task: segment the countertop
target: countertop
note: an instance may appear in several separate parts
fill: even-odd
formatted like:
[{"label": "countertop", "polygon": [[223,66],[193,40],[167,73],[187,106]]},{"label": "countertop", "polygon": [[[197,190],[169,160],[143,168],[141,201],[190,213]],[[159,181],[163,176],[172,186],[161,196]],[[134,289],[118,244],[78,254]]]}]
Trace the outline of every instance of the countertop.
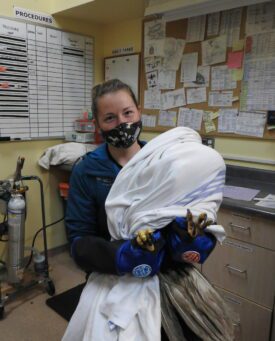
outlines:
[{"label": "countertop", "polygon": [[[262,198],[269,194],[275,195],[275,171],[270,171],[245,167],[233,166],[228,165],[226,172],[226,185],[234,186],[238,186],[248,188],[261,190],[256,196]],[[275,219],[275,209],[265,207],[257,206],[255,201],[248,201],[224,198],[221,206],[222,208],[238,210],[238,211],[250,214],[254,214],[267,217],[265,218]]]}]

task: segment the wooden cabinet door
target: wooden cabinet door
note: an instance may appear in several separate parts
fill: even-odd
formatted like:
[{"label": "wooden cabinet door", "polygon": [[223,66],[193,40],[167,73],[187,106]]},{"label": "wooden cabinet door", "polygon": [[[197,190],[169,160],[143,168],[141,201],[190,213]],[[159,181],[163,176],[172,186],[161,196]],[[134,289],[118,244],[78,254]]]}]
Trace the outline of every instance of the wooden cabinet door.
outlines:
[{"label": "wooden cabinet door", "polygon": [[225,229],[227,236],[236,239],[246,242],[250,243],[270,249],[275,251],[275,220],[271,220],[263,218],[253,215],[249,215],[230,210],[220,209],[218,213],[218,223],[222,225]]},{"label": "wooden cabinet door", "polygon": [[268,341],[269,339],[271,324],[272,310],[265,308],[254,303],[250,301],[240,297],[220,288],[216,287],[216,288],[227,303],[232,311],[233,320],[234,320],[235,333],[234,333],[236,341]]},{"label": "wooden cabinet door", "polygon": [[203,274],[208,278],[211,283],[262,305],[272,309],[273,305],[275,286],[275,252],[253,245],[244,243],[233,239],[227,238],[222,245],[218,244],[212,253],[203,265],[202,270]]}]

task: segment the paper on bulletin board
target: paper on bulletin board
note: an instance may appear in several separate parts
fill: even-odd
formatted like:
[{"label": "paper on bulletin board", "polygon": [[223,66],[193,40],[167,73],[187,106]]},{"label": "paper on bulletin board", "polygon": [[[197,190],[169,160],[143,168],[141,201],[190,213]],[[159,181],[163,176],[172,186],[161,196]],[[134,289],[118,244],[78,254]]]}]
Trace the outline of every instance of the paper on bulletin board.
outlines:
[{"label": "paper on bulletin board", "polygon": [[181,67],[180,82],[191,82],[196,81],[197,72],[198,58],[198,52],[193,52],[195,53],[191,53],[185,54],[182,56]]},{"label": "paper on bulletin board", "polygon": [[178,117],[178,121],[177,126],[183,126],[191,128],[197,131],[199,131],[201,128],[203,114],[203,110],[192,109],[186,108],[180,108],[179,111]]},{"label": "paper on bulletin board", "polygon": [[222,65],[220,66],[215,66],[211,67],[211,90],[227,90],[234,89],[238,86],[237,85],[236,81],[233,80],[233,77],[232,70],[227,67],[227,65]]},{"label": "paper on bulletin board", "polygon": [[207,101],[206,92],[206,88],[204,87],[200,88],[190,88],[186,90],[187,105],[188,104],[202,103]]},{"label": "paper on bulletin board", "polygon": [[186,101],[184,88],[182,88],[175,90],[166,92],[161,94],[161,109],[166,110],[172,108],[180,107],[186,105]]},{"label": "paper on bulletin board", "polygon": [[232,47],[232,52],[239,51],[243,50],[244,48],[244,39],[238,39],[234,41],[233,40]]},{"label": "paper on bulletin board", "polygon": [[221,109],[219,110],[218,127],[218,132],[225,133],[235,133],[236,129],[236,125],[238,110],[237,108],[231,108],[229,109]]},{"label": "paper on bulletin board", "polygon": [[161,101],[161,94],[160,90],[156,89],[152,89],[148,90],[145,90],[144,93],[144,108],[149,109],[160,109]]},{"label": "paper on bulletin board", "polygon": [[159,114],[158,121],[158,125],[161,126],[165,126],[174,127],[176,126],[177,118],[177,112],[175,111],[171,111],[161,110]]},{"label": "paper on bulletin board", "polygon": [[165,40],[166,28],[166,24],[164,20],[162,19],[159,19],[151,21],[145,23],[144,26],[144,57],[164,56],[164,48]]},{"label": "paper on bulletin board", "polygon": [[234,9],[227,10],[222,12],[220,28],[220,34],[222,35],[226,35],[227,37],[227,46],[231,48],[233,41],[239,39],[240,35],[241,20],[243,8],[236,8]]},{"label": "paper on bulletin board", "polygon": [[260,112],[255,113],[249,112],[239,112],[236,123],[236,133],[242,135],[253,136],[262,138],[264,133],[264,129],[266,121],[267,114],[263,112],[264,113],[258,113]]},{"label": "paper on bulletin board", "polygon": [[161,64],[162,62],[161,57],[146,57],[148,58],[144,58],[145,71],[146,73],[158,70],[161,68]]},{"label": "paper on bulletin board", "polygon": [[201,43],[202,49],[202,64],[203,66],[216,64],[220,63],[225,62],[226,58],[226,52],[227,48],[226,43],[227,39],[226,35],[222,35],[222,36],[204,41]]},{"label": "paper on bulletin board", "polygon": [[158,86],[158,72],[156,71],[151,71],[153,72],[146,73],[147,88],[150,89],[159,87]]},{"label": "paper on bulletin board", "polygon": [[206,15],[200,15],[202,16],[197,16],[189,18],[188,19],[188,24],[186,37],[186,41],[190,43],[191,42],[201,41],[204,39],[205,33]]},{"label": "paper on bulletin board", "polygon": [[274,1],[269,3],[258,4],[254,5],[248,6],[247,10],[246,31],[246,35],[256,34],[257,33],[268,32],[275,28],[275,23],[275,5]]},{"label": "paper on bulletin board", "polygon": [[168,89],[175,89],[176,85],[176,71],[170,70],[160,70],[158,73],[158,88],[161,89],[167,90]]},{"label": "paper on bulletin board", "polygon": [[227,65],[229,69],[237,69],[242,67],[243,57],[243,51],[237,51],[235,52],[229,52],[228,56]]},{"label": "paper on bulletin board", "polygon": [[209,106],[218,107],[232,107],[233,96],[233,92],[231,91],[226,91],[220,92],[214,91],[210,91],[209,94],[208,100],[208,104]]},{"label": "paper on bulletin board", "polygon": [[267,34],[265,33],[256,34],[247,38],[249,45],[249,52],[246,52],[246,56],[244,64],[244,75],[242,84],[241,99],[241,106],[242,110],[247,111],[270,110],[275,110],[275,76],[274,72],[275,66],[275,30]]},{"label": "paper on bulletin board", "polygon": [[207,19],[207,36],[214,36],[218,35],[219,31],[220,19],[220,12],[218,12],[214,13],[208,14]]},{"label": "paper on bulletin board", "polygon": [[142,123],[143,127],[156,127],[156,115],[154,115],[142,114]]},{"label": "paper on bulletin board", "polygon": [[195,81],[191,82],[185,82],[184,85],[185,88],[191,87],[209,87],[210,68],[210,66],[198,66],[197,70],[196,79]]},{"label": "paper on bulletin board", "polygon": [[177,71],[179,68],[183,52],[185,45],[185,40],[181,39],[170,38],[166,38],[165,40],[164,49],[164,55],[163,62],[162,66],[164,70],[172,70]]},{"label": "paper on bulletin board", "polygon": [[232,72],[232,79],[235,81],[241,81],[243,78],[244,71],[242,67],[241,69],[233,69]]},{"label": "paper on bulletin board", "polygon": [[208,133],[214,131],[216,131],[216,127],[214,122],[213,119],[213,112],[205,111],[204,110],[203,116],[203,120],[205,128],[205,132]]}]

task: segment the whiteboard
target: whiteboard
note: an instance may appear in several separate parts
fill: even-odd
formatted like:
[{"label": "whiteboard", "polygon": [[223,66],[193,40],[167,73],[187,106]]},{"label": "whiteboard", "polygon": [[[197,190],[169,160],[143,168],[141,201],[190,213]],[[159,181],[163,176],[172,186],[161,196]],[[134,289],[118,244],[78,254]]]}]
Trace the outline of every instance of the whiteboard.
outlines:
[{"label": "whiteboard", "polygon": [[113,57],[109,57],[105,58],[105,81],[116,78],[119,79],[131,87],[138,101],[139,99],[139,66],[140,54],[132,54],[130,55],[121,56]]},{"label": "whiteboard", "polygon": [[94,41],[91,37],[70,33],[40,25],[30,24],[25,22],[7,19],[0,17],[0,137],[6,137],[24,139],[30,139],[63,137],[67,131],[74,131],[74,121],[80,117],[83,110],[91,107],[91,91],[93,84],[93,49]]}]

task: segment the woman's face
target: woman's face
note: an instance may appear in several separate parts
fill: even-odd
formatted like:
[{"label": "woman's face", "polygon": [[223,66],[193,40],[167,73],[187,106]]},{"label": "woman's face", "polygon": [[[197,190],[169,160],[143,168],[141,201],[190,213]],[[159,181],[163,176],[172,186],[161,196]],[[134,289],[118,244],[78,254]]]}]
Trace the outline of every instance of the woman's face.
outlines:
[{"label": "woman's face", "polygon": [[136,106],[132,98],[129,93],[125,90],[120,90],[115,92],[109,93],[104,95],[98,99],[98,108],[97,123],[100,129],[104,131],[108,131],[116,127],[122,123],[130,123],[139,121],[141,116],[140,111]]}]

